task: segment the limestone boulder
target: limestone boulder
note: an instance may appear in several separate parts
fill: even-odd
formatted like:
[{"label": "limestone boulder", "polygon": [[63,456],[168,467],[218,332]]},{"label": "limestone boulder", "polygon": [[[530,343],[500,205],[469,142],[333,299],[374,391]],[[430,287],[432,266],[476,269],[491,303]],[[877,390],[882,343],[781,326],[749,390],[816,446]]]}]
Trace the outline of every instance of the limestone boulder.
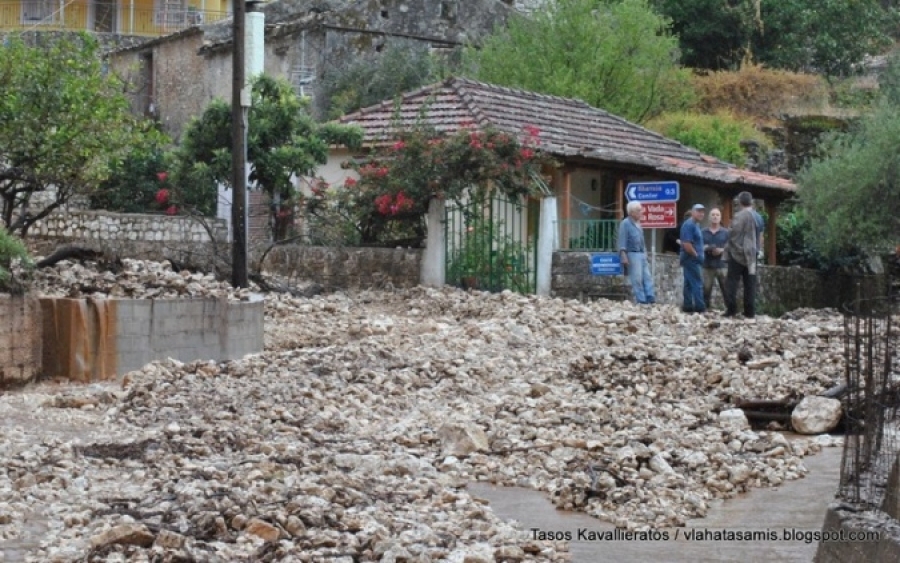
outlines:
[{"label": "limestone boulder", "polygon": [[814,396],[807,396],[793,410],[791,418],[792,425],[795,431],[802,434],[819,434],[828,432],[834,429],[840,421],[842,414],[842,407],[839,400],[830,398]]}]

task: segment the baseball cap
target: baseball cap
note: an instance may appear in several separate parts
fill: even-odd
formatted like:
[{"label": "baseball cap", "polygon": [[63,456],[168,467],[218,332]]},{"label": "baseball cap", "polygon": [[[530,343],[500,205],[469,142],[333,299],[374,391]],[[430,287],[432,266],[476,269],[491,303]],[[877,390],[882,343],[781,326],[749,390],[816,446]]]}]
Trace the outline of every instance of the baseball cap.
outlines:
[{"label": "baseball cap", "polygon": [[705,206],[702,204],[698,204],[700,203],[693,205],[692,210],[705,210]]}]

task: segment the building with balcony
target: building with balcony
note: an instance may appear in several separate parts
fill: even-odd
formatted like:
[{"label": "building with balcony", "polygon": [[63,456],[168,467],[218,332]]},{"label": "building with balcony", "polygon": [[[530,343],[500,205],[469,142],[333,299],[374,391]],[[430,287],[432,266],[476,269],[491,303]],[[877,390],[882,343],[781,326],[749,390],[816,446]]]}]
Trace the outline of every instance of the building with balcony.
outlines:
[{"label": "building with balcony", "polygon": [[201,24],[215,22],[231,16],[231,0],[0,0],[0,32],[23,31],[84,31],[132,36],[155,37],[167,35]]}]

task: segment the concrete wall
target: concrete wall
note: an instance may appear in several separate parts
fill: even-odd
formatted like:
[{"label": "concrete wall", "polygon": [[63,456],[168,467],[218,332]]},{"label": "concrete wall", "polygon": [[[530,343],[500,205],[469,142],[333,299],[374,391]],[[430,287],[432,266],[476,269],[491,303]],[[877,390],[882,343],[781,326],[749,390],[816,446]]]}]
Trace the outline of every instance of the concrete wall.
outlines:
[{"label": "concrete wall", "polygon": [[39,375],[41,354],[39,332],[38,300],[32,295],[18,295],[0,294],[0,388],[28,383]]},{"label": "concrete wall", "polygon": [[285,245],[273,249],[267,256],[264,266],[265,271],[298,280],[313,281],[323,286],[324,290],[379,288],[389,284],[395,287],[412,287],[419,284],[423,249],[355,248],[334,248]]},{"label": "concrete wall", "polygon": [[[819,543],[814,562],[816,563],[900,562],[900,522],[879,511],[854,512],[844,509],[840,503],[834,503],[828,507],[823,528],[823,535],[827,533],[840,539],[837,534],[844,534],[845,541],[823,541]],[[857,539],[873,533],[880,535],[878,540],[861,541]],[[849,541],[852,533],[856,541]]]},{"label": "concrete wall", "polygon": [[139,368],[152,361],[171,357],[183,361],[206,360],[222,361],[242,358],[245,354],[262,352],[264,307],[263,301],[240,302],[209,298],[169,300],[65,299],[41,298],[43,352],[41,369],[46,377],[63,377],[82,382],[109,379]]}]

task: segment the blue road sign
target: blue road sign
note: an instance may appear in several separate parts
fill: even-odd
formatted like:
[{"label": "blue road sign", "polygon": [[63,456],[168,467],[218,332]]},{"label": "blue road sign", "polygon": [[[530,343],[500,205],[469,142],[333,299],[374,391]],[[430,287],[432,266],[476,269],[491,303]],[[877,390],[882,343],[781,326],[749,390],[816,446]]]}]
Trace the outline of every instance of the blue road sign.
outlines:
[{"label": "blue road sign", "polygon": [[665,181],[661,182],[634,182],[627,185],[625,192],[626,196],[629,201],[650,202],[669,202],[678,201],[679,197],[679,183],[675,181]]},{"label": "blue road sign", "polygon": [[622,270],[621,257],[616,253],[595,253],[591,255],[591,275],[622,275]]}]

